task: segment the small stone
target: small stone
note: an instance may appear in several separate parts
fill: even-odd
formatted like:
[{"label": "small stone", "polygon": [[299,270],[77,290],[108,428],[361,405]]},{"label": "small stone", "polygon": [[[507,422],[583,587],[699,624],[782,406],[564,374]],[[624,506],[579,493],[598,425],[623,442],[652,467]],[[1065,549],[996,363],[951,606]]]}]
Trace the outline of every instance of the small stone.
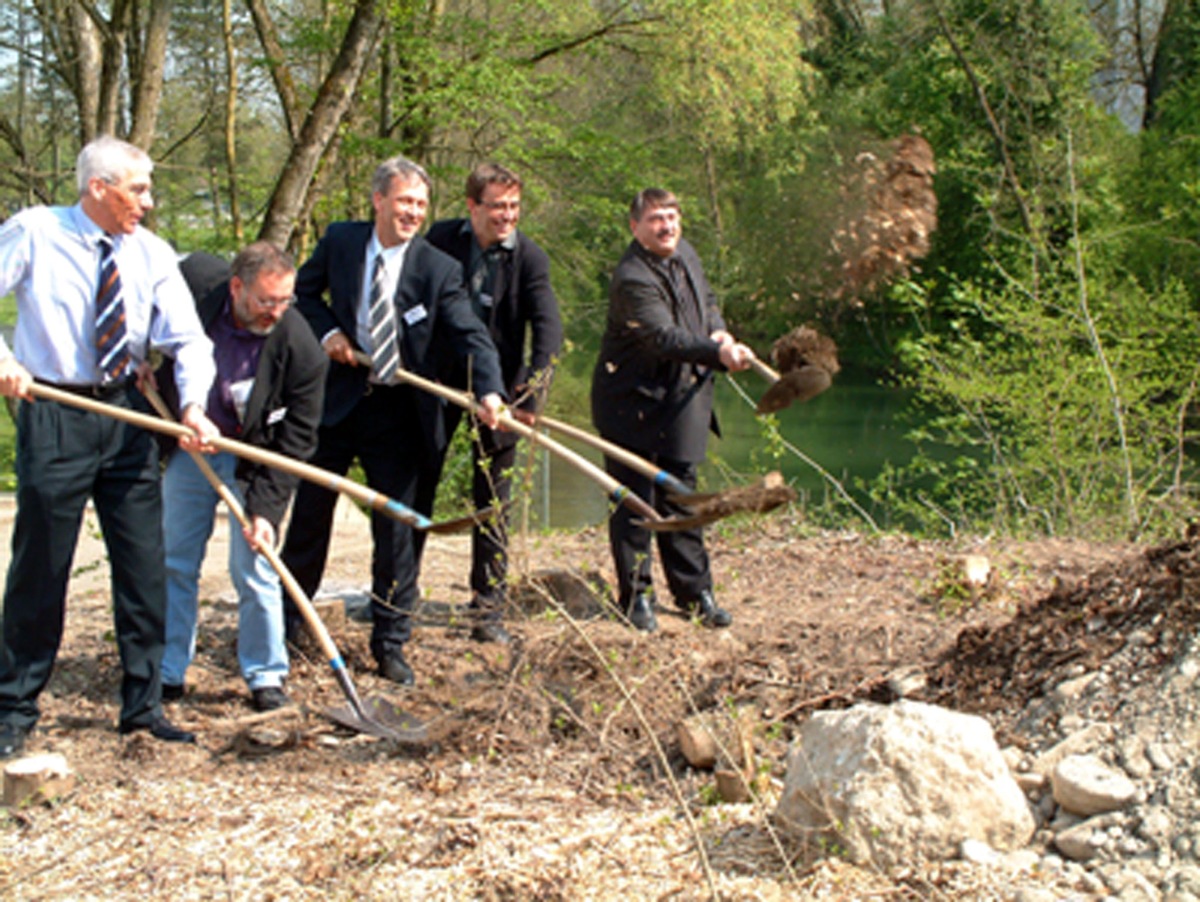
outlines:
[{"label": "small stone", "polygon": [[1145,750],[1145,755],[1151,765],[1158,771],[1168,771],[1174,768],[1174,762],[1165,747],[1160,743],[1147,743]]},{"label": "small stone", "polygon": [[1011,873],[1018,874],[1031,873],[1038,865],[1040,857],[1038,853],[1032,849],[1020,849],[1004,855],[1001,864]]},{"label": "small stone", "polygon": [[1034,793],[1039,793],[1047,787],[1048,780],[1045,775],[1034,772],[1022,772],[1014,774],[1014,778],[1021,789],[1027,796]]},{"label": "small stone", "polygon": [[1165,844],[1172,828],[1172,819],[1168,812],[1160,807],[1155,806],[1147,809],[1143,814],[1136,833],[1144,839],[1161,847]]},{"label": "small stone", "polygon": [[1135,778],[1143,778],[1149,776],[1153,769],[1151,764],[1145,755],[1145,748],[1141,738],[1134,735],[1122,739],[1117,746],[1118,752],[1122,766],[1129,775]]},{"label": "small stone", "polygon": [[1094,672],[1073,679],[1065,680],[1057,685],[1051,692],[1057,700],[1065,702],[1079,699],[1086,691],[1099,674]]},{"label": "small stone", "polygon": [[1087,861],[1094,858],[1104,843],[1106,838],[1105,834],[1096,830],[1087,821],[1056,833],[1054,840],[1054,845],[1064,856],[1073,861]]},{"label": "small stone", "polygon": [[1099,758],[1089,755],[1071,755],[1059,762],[1052,775],[1053,795],[1059,805],[1071,812],[1085,816],[1121,809],[1131,801],[1138,789],[1124,774],[1105,765]]},{"label": "small stone", "polygon": [[1071,713],[1063,716],[1060,720],[1059,726],[1061,731],[1068,736],[1080,732],[1086,727],[1087,723],[1085,719],[1077,714]]},{"label": "small stone", "polygon": [[1096,723],[1071,734],[1035,759],[1032,770],[1049,775],[1061,760],[1071,755],[1078,755],[1092,752],[1108,744],[1112,738],[1112,729],[1108,724]]}]

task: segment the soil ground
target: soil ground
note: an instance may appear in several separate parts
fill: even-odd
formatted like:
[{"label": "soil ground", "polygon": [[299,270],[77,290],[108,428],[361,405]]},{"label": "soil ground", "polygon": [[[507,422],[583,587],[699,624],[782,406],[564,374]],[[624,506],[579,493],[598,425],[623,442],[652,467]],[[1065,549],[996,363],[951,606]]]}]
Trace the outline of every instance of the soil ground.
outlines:
[{"label": "soil ground", "polygon": [[[107,566],[90,517],[71,584],[65,641],[28,752],[62,752],[79,779],[73,792],[51,804],[12,809],[0,829],[0,898],[542,899],[693,898],[1008,898],[1010,893],[948,866],[911,869],[907,875],[870,873],[832,859],[812,861],[787,848],[771,830],[769,815],[784,774],[789,739],[811,711],[889,695],[888,677],[908,671],[928,674],[934,700],[999,717],[1022,701],[1003,694],[1013,679],[967,682],[955,661],[982,654],[978,637],[996,637],[1045,599],[1104,567],[1137,567],[1143,548],[1067,541],[947,543],[852,533],[815,533],[782,515],[711,528],[708,534],[719,598],[735,617],[731,629],[713,632],[671,610],[665,587],[659,587],[661,632],[644,636],[619,623],[585,591],[569,597],[567,614],[538,591],[513,592],[509,622],[517,641],[511,646],[472,644],[466,632],[468,537],[429,536],[422,579],[424,602],[409,655],[418,684],[405,690],[375,676],[367,647],[368,625],[349,618],[332,630],[361,695],[382,698],[426,725],[422,741],[396,744],[348,731],[322,713],[344,702],[329,665],[310,644],[295,650],[287,689],[297,706],[265,716],[253,713],[235,664],[236,607],[226,575],[224,525],[213,538],[204,570],[201,636],[185,699],[166,707],[171,719],[199,733],[197,746],[175,746],[115,733],[119,664],[112,635]],[[747,712],[752,719],[760,802],[721,803],[710,772],[691,769],[680,754],[674,726],[692,712]],[[605,531],[602,527],[514,539],[513,569],[524,576],[549,571],[612,585]],[[370,546],[366,517],[347,504],[340,511],[325,591],[358,603],[368,580]],[[960,573],[967,553],[985,556],[992,571],[986,587],[972,590]]]}]

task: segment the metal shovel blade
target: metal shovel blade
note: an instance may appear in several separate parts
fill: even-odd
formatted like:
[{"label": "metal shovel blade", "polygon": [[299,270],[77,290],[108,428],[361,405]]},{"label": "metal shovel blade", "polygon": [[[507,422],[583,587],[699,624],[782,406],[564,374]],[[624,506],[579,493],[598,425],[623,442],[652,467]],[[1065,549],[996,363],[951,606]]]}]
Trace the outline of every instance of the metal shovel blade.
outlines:
[{"label": "metal shovel blade", "polygon": [[806,364],[797,369],[782,374],[779,380],[773,384],[761,398],[756,408],[758,414],[777,412],[789,406],[794,402],[804,402],[827,390],[832,384],[830,373],[821,367]]},{"label": "metal shovel blade", "polygon": [[418,745],[428,742],[428,731],[426,725],[417,718],[400,710],[393,702],[378,696],[370,696],[363,702],[361,713],[348,703],[325,709],[323,713],[336,723],[352,730],[401,744]]}]

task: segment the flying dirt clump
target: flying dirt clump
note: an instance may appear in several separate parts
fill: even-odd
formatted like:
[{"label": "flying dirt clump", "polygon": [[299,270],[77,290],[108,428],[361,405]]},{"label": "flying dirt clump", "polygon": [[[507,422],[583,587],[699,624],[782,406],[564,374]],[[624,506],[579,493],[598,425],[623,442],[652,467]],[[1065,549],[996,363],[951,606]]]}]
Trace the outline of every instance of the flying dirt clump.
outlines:
[{"label": "flying dirt clump", "polygon": [[891,279],[907,275],[913,263],[929,253],[931,236],[937,225],[937,198],[932,180],[936,170],[932,148],[921,135],[907,134],[893,140],[891,156],[884,160],[867,151],[855,158],[861,168],[846,190],[850,197],[856,196],[863,212],[835,232],[832,240],[833,250],[840,261],[841,284],[834,294],[861,306],[861,297],[873,292]]},{"label": "flying dirt clump", "polygon": [[759,414],[771,413],[785,408],[795,401],[805,401],[828,389],[832,383],[832,376],[840,370],[836,342],[809,326],[799,326],[774,341],[770,357],[779,371],[780,377],[759,400],[756,409]]}]

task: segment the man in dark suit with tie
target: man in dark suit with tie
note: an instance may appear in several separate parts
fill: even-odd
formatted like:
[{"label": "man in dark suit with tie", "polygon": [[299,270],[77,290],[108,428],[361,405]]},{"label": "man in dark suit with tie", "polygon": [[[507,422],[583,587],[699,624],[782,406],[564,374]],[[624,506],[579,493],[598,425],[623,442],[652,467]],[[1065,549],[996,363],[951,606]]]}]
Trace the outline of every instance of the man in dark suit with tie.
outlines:
[{"label": "man in dark suit with tie", "polygon": [[[714,372],[748,368],[753,353],[728,332],[694,247],[681,237],[680,207],[673,193],[652,187],[636,194],[630,209],[631,242],[613,273],[605,334],[593,376],[591,399],[594,423],[603,437],[649,460],[694,488],[698,464],[705,458],[708,432],[718,432],[713,410]],[[664,574],[677,606],[710,627],[727,627],[733,619],[714,599],[710,566],[700,529],[656,533]],[[610,543],[618,580],[619,604],[633,626],[649,633],[657,629],[651,573],[650,532],[636,523],[637,516],[621,505],[609,520]],[[606,470],[667,517],[688,512],[655,490],[652,479],[606,456]]]},{"label": "man in dark suit with tie", "polygon": [[[468,366],[484,424],[494,428],[503,405],[503,385],[497,353],[462,284],[460,266],[417,234],[427,215],[431,183],[423,168],[401,156],[380,163],[372,179],[373,222],[332,223],[296,277],[296,307],[307,319],[331,362],[314,465],[343,475],[357,457],[371,487],[408,506],[416,506],[419,480],[443,455],[447,440],[442,400],[396,380],[399,367],[433,379],[457,363]],[[372,653],[384,678],[411,685],[414,675],[401,650],[411,635],[410,613],[417,598],[418,559],[411,527],[376,512],[372,514]],[[327,558],[336,494],[305,480],[298,490],[281,558],[310,596],[318,589]],[[356,351],[370,355],[371,366],[360,365]],[[296,611],[289,605],[294,630]]]},{"label": "man in dark suit with tie", "polygon": [[[460,261],[475,314],[485,323],[498,350],[505,388],[514,405],[512,415],[530,425],[544,404],[554,361],[562,346],[563,331],[556,298],[550,283],[548,257],[532,239],[517,230],[521,207],[522,181],[514,172],[493,162],[477,166],[467,178],[466,190],[469,218],[444,220],[431,226],[427,240]],[[512,639],[501,623],[507,581],[507,533],[503,515],[473,528],[471,578],[472,639],[505,643]],[[480,426],[473,444],[472,489],[474,507],[480,509],[510,500],[517,435]],[[447,433],[452,434],[460,419],[461,407],[447,407]],[[462,388],[468,387],[467,373],[459,366],[447,381]],[[435,492],[437,479],[425,480],[426,492]],[[526,335],[529,339],[529,358],[526,362]]]}]

